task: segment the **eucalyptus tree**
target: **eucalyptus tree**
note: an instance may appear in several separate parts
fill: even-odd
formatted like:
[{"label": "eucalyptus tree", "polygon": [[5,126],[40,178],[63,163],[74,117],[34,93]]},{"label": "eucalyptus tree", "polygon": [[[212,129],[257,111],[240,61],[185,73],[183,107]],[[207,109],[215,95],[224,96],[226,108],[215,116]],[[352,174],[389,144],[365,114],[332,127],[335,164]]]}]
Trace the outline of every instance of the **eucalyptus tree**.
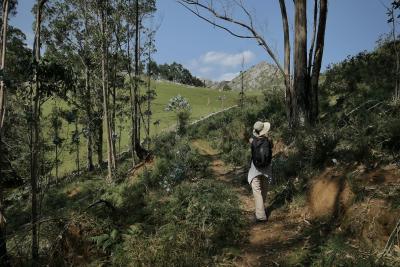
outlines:
[{"label": "eucalyptus tree", "polygon": [[78,78],[83,81],[83,85],[78,88],[83,90],[81,94],[74,94],[68,99],[70,103],[84,112],[84,118],[87,153],[87,170],[91,172],[94,168],[93,157],[95,134],[101,141],[97,141],[98,162],[101,166],[102,161],[102,130],[98,129],[102,127],[102,105],[98,105],[93,91],[98,77],[96,73],[98,62],[96,52],[96,32],[98,27],[94,12],[94,1],[78,0],[54,0],[51,4],[51,11],[48,18],[47,38],[46,42],[48,49],[66,64],[71,65],[75,73],[79,73]]},{"label": "eucalyptus tree", "polygon": [[64,140],[62,139],[60,135],[60,131],[62,127],[62,122],[60,113],[60,109],[57,107],[57,103],[55,100],[55,106],[54,106],[50,115],[50,127],[51,125],[50,132],[51,130],[50,135],[52,139],[52,142],[54,146],[55,166],[56,182],[58,182],[59,174],[59,165],[60,161],[59,158],[60,152],[60,148]]},{"label": "eucalyptus tree", "polygon": [[44,6],[48,0],[37,0],[36,7],[35,37],[34,44],[34,82],[35,84],[32,93],[32,107],[31,150],[31,187],[32,193],[31,206],[32,204],[31,213],[32,235],[32,262],[34,266],[38,266],[39,254],[39,242],[37,222],[38,215],[37,206],[37,191],[39,171],[39,154],[40,130],[39,126],[40,120],[40,86],[38,66],[40,61],[41,41],[42,14]]},{"label": "eucalyptus tree", "polygon": [[[254,16],[245,5],[243,0],[177,0],[180,4],[193,14],[214,26],[223,30],[236,37],[255,40],[265,51],[275,64],[284,79],[286,91],[286,105],[288,121],[291,127],[295,127],[299,123],[299,118],[304,116],[307,121],[310,125],[314,125],[317,121],[319,111],[318,106],[318,92],[319,78],[323,54],[326,24],[328,9],[328,0],[314,0],[313,22],[310,46],[308,51],[307,44],[307,0],[294,0],[294,50],[292,54],[289,27],[289,19],[285,0],[279,0],[279,4],[283,28],[284,44],[284,58],[283,66],[277,55],[272,49],[271,45],[256,27]],[[241,13],[240,18],[231,14],[232,6],[236,6]],[[293,73],[291,73],[291,58],[293,58],[294,64]]]},{"label": "eucalyptus tree", "polygon": [[6,92],[5,84],[4,80],[6,61],[7,36],[8,30],[8,23],[10,11],[14,15],[16,11],[17,1],[15,0],[2,0],[0,2],[2,5],[2,14],[1,12],[2,20],[2,26],[0,34],[0,42],[1,46],[0,55],[0,134],[2,130],[4,122],[5,114]]},{"label": "eucalyptus tree", "polygon": [[127,62],[126,66],[127,78],[129,89],[131,108],[130,121],[131,119],[131,140],[130,144],[132,153],[133,165],[135,165],[135,155],[140,159],[144,158],[147,153],[140,143],[140,131],[141,127],[140,120],[143,119],[140,107],[140,85],[142,81],[140,78],[141,73],[140,66],[141,65],[140,56],[143,52],[140,40],[140,33],[146,29],[143,23],[145,20],[152,16],[156,9],[155,4],[156,0],[150,0],[146,1],[142,0],[129,0],[124,2],[124,17],[123,22],[125,25],[125,31],[126,35],[124,39],[124,43],[121,47],[121,50],[124,50],[127,57]]},{"label": "eucalyptus tree", "polygon": [[8,260],[6,242],[6,220],[4,214],[3,194],[4,186],[3,180],[5,180],[5,174],[3,171],[4,166],[2,166],[4,161],[4,157],[6,153],[2,138],[3,133],[3,129],[6,111],[6,88],[4,79],[6,63],[6,56],[8,25],[9,16],[10,12],[15,13],[17,2],[16,0],[1,0],[2,8],[2,28],[0,34],[0,42],[1,46],[0,55],[0,155],[0,182],[2,183],[0,186],[0,265],[4,266],[8,266],[10,264]]},{"label": "eucalyptus tree", "polygon": [[41,133],[41,106],[51,97],[55,95],[66,95],[67,89],[71,88],[73,81],[72,72],[68,67],[61,64],[55,59],[48,57],[41,58],[43,13],[47,12],[46,7],[47,0],[38,0],[32,11],[36,14],[35,23],[35,36],[33,48],[33,80],[31,94],[30,98],[31,102],[30,118],[30,143],[31,165],[30,169],[32,198],[31,203],[32,245],[32,265],[39,265],[39,241],[38,228],[39,224],[38,217],[38,203],[37,199],[39,180],[44,171],[47,172],[47,169],[40,165],[40,159],[44,157],[41,147],[43,145]]},{"label": "eucalyptus tree", "polygon": [[151,102],[155,99],[156,95],[156,91],[152,87],[151,80],[153,76],[152,61],[152,54],[156,52],[156,49],[154,43],[155,36],[156,30],[151,28],[147,29],[147,37],[148,39],[146,43],[144,51],[147,58],[147,89],[145,97],[145,101],[147,104],[146,110],[144,114],[145,114],[147,118],[146,133],[146,139],[145,139],[147,146],[147,150],[150,150],[151,139],[150,136],[150,123],[152,114],[151,107]]}]

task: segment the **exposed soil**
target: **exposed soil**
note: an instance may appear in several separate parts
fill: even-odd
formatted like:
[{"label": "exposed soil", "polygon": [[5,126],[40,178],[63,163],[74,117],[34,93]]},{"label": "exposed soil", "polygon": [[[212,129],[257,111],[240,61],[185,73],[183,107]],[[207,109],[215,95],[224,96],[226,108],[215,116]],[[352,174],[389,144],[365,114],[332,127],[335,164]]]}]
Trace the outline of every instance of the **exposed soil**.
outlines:
[{"label": "exposed soil", "polygon": [[325,218],[342,214],[351,206],[355,196],[345,179],[342,173],[334,168],[328,168],[314,179],[310,186],[308,197],[308,217],[312,220]]}]

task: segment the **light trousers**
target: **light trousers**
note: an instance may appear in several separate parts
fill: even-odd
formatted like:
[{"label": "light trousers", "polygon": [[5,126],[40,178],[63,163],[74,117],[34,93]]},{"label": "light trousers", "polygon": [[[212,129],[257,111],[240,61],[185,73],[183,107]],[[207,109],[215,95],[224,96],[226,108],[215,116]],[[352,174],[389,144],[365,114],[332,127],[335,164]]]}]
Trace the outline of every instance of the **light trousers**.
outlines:
[{"label": "light trousers", "polygon": [[267,180],[268,178],[263,175],[259,175],[252,180],[251,185],[255,203],[255,214],[257,219],[260,220],[267,220],[266,214],[265,211],[265,203],[267,195],[268,184]]}]

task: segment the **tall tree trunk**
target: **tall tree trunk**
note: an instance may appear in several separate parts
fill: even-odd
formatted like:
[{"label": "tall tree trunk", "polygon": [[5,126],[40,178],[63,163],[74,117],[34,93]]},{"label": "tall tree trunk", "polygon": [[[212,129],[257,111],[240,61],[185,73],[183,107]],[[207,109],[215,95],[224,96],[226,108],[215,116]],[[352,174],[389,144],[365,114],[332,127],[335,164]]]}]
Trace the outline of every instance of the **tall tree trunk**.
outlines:
[{"label": "tall tree trunk", "polygon": [[[92,105],[90,82],[90,73],[89,66],[91,62],[90,61],[89,57],[85,57],[85,95],[86,99],[85,103],[86,115],[87,123],[86,121],[87,133],[87,165],[86,167],[89,172],[94,170],[93,157],[93,146],[94,130],[93,123],[94,125],[92,110],[91,104]],[[83,6],[84,18],[84,48],[86,53],[90,52],[89,51],[88,30],[87,6],[87,1],[86,0]]]},{"label": "tall tree trunk", "polygon": [[313,28],[312,37],[310,43],[311,44],[308,56],[308,61],[307,72],[310,79],[311,77],[311,72],[313,64],[313,54],[315,45],[317,30],[318,9],[318,0],[314,0],[314,4],[313,21]]},{"label": "tall tree trunk", "polygon": [[89,82],[90,76],[88,67],[86,64],[85,69],[85,89],[86,99],[85,104],[87,123],[87,155],[87,169],[88,171],[92,171],[94,170],[93,159],[93,128],[92,123],[93,125],[93,119],[91,107],[91,91]]},{"label": "tall tree trunk", "polygon": [[[97,122],[96,125],[97,129],[96,134],[97,132],[96,144],[97,156],[98,162],[98,164],[101,168],[103,165],[103,125],[102,120],[99,118],[97,118],[96,121]],[[99,113],[102,112],[102,110],[100,110]],[[101,114],[97,114],[99,115]]]},{"label": "tall tree trunk", "polygon": [[135,151],[138,157],[141,158],[140,152],[137,150],[139,150],[140,142],[138,134],[139,130],[140,130],[138,126],[139,122],[138,105],[138,94],[139,64],[139,0],[136,0],[135,9],[135,64],[135,73],[134,94],[134,143]]},{"label": "tall tree trunk", "polygon": [[290,41],[289,26],[286,6],[285,4],[285,0],[279,0],[283,27],[284,37],[284,74],[285,94],[286,110],[287,116],[289,123],[290,128],[296,127],[298,120],[297,116],[298,114],[298,110],[296,98],[293,86],[291,82],[290,65],[290,60],[291,52]]},{"label": "tall tree trunk", "polygon": [[76,167],[79,174],[80,168],[80,145],[79,136],[78,119],[78,115],[76,115],[75,122],[75,138],[77,139],[73,141],[75,141],[76,151]]},{"label": "tall tree trunk", "polygon": [[317,121],[318,116],[319,112],[319,101],[318,96],[319,92],[318,88],[319,82],[319,77],[322,63],[324,44],[326,25],[327,16],[328,10],[328,0],[320,0],[320,7],[318,27],[316,42],[315,52],[313,62],[310,84],[310,96],[309,101],[310,107],[309,112],[308,121],[310,125],[314,125]]},{"label": "tall tree trunk", "polygon": [[56,171],[55,169],[56,173],[56,183],[58,183],[59,178],[59,174],[58,159],[58,144],[56,144],[55,147],[55,155],[56,167],[55,165]]},{"label": "tall tree trunk", "polygon": [[[114,168],[116,168],[116,156],[117,152],[116,147],[116,97],[117,97],[116,93],[117,73],[117,65],[118,57],[117,53],[118,49],[117,43],[116,42],[115,49],[113,56],[113,72],[112,93],[112,102],[111,119],[112,143],[114,162]],[[118,34],[118,32],[115,33]]]},{"label": "tall tree trunk", "polygon": [[[4,213],[4,199],[3,195],[4,188],[0,187],[0,266],[10,266],[7,252],[6,239],[6,221]],[[1,70],[4,74],[5,65],[6,51],[7,35],[8,25],[9,1],[5,0],[3,2],[2,16],[3,20],[3,27],[1,33],[1,42],[2,46],[1,51]],[[0,83],[0,153],[3,154],[4,153],[3,149],[5,149],[2,142],[3,136],[3,128],[5,117],[5,101],[6,96],[4,80],[4,76],[3,74]],[[0,164],[0,180],[4,179],[2,175],[2,169]]]},{"label": "tall tree trunk", "polygon": [[[131,126],[130,147],[132,155],[132,165],[134,168],[135,164],[135,116],[134,109],[135,105],[134,92],[134,86],[133,82],[131,62],[130,43],[131,36],[130,33],[130,25],[128,20],[126,27],[127,25],[127,48],[126,48],[128,60],[127,69],[128,74],[129,78],[130,89],[129,94],[130,92],[130,110]],[[128,1],[129,7],[131,3],[131,1],[130,0]]]},{"label": "tall tree trunk", "polygon": [[294,65],[294,76],[293,85],[297,100],[300,105],[302,113],[300,117],[304,117],[307,113],[309,106],[307,102],[307,93],[308,95],[307,82],[308,79],[307,70],[307,12],[307,0],[295,0],[295,30]]},{"label": "tall tree trunk", "polygon": [[151,110],[151,91],[150,93],[151,87],[151,74],[152,76],[151,69],[151,52],[152,42],[151,38],[153,38],[150,36],[149,48],[148,53],[148,75],[147,94],[147,127],[146,131],[147,141],[147,149],[149,152],[150,148],[150,128]]},{"label": "tall tree trunk", "polygon": [[107,160],[108,174],[107,178],[108,182],[111,182],[113,178],[113,168],[114,164],[113,161],[112,144],[109,113],[109,103],[108,80],[107,60],[108,52],[107,54],[108,47],[107,49],[106,30],[107,24],[106,18],[107,14],[104,14],[105,12],[103,8],[100,12],[101,22],[100,24],[102,37],[102,57],[101,61],[102,65],[102,81],[103,103],[103,111],[104,121],[106,129],[107,153]]},{"label": "tall tree trunk", "polygon": [[139,37],[140,31],[140,24],[139,15],[140,17],[139,8],[139,0],[136,0],[135,11],[136,11],[135,20],[136,27],[135,30],[135,73],[134,96],[134,132],[135,152],[139,159],[144,159],[147,152],[142,147],[140,143],[140,134],[141,126],[140,128],[141,123],[140,119],[142,118],[141,116],[139,98],[139,84],[140,74],[139,70],[140,54],[140,41]]},{"label": "tall tree trunk", "polygon": [[[109,32],[108,25],[108,16],[106,13],[105,22],[105,42],[106,45],[105,50],[105,65],[106,75],[107,97],[107,109],[108,127],[107,131],[109,135],[110,140],[110,144],[109,149],[110,147],[111,161],[111,166],[112,170],[116,170],[116,159],[115,146],[113,140],[113,133],[114,135],[112,121],[113,120],[112,116],[112,111],[110,108],[110,93],[109,80],[110,76],[109,57],[110,59],[109,52],[109,44],[108,39],[111,38],[108,33]],[[108,0],[106,0],[107,6],[107,10],[109,4]]]},{"label": "tall tree trunk", "polygon": [[3,16],[1,35],[1,60],[0,69],[1,73],[0,88],[0,130],[4,129],[3,128],[4,121],[5,117],[5,100],[6,96],[4,78],[5,62],[6,56],[7,34],[8,26],[9,2],[10,1],[6,0],[4,2],[3,0],[2,18]]},{"label": "tall tree trunk", "polygon": [[394,97],[395,101],[400,99],[400,58],[396,33],[396,28],[397,18],[395,15],[395,11],[393,5],[389,11],[390,13],[390,17],[392,24],[392,31],[393,45],[394,53],[396,58],[395,61],[395,88]]},{"label": "tall tree trunk", "polygon": [[47,0],[38,0],[37,8],[35,42],[34,48],[36,65],[35,70],[34,77],[35,83],[33,100],[33,104],[32,135],[31,158],[31,169],[32,205],[31,209],[32,239],[32,266],[39,266],[39,240],[37,222],[38,213],[37,206],[37,185],[39,177],[39,145],[40,131],[39,127],[40,121],[40,112],[39,108],[40,98],[40,83],[38,78],[39,72],[38,68],[40,59],[41,35],[41,19],[42,11],[43,7]]},{"label": "tall tree trunk", "polygon": [[3,266],[10,266],[10,264],[7,252],[6,239],[6,222],[4,214],[4,208],[5,210],[4,203],[3,188],[1,188],[0,191],[0,265]]}]

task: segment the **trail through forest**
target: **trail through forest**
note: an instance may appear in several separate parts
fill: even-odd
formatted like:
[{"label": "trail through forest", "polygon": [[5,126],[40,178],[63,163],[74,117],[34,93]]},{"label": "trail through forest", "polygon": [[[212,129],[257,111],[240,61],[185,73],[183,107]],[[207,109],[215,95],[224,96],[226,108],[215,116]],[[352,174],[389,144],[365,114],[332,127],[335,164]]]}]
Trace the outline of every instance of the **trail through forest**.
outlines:
[{"label": "trail through forest", "polygon": [[[297,250],[306,245],[304,234],[304,228],[307,227],[307,223],[304,219],[304,209],[296,207],[283,207],[273,211],[267,223],[259,224],[252,223],[252,217],[254,213],[254,204],[251,189],[246,180],[248,170],[244,168],[237,169],[224,163],[220,158],[220,154],[215,150],[204,140],[197,140],[192,143],[199,151],[203,155],[211,158],[211,168],[214,175],[217,179],[225,183],[233,189],[238,195],[243,213],[246,218],[248,234],[248,239],[245,243],[241,245],[240,252],[235,261],[235,266],[282,266],[281,262],[286,262],[288,254],[293,254],[293,250]],[[267,199],[271,199],[270,192]]]}]

